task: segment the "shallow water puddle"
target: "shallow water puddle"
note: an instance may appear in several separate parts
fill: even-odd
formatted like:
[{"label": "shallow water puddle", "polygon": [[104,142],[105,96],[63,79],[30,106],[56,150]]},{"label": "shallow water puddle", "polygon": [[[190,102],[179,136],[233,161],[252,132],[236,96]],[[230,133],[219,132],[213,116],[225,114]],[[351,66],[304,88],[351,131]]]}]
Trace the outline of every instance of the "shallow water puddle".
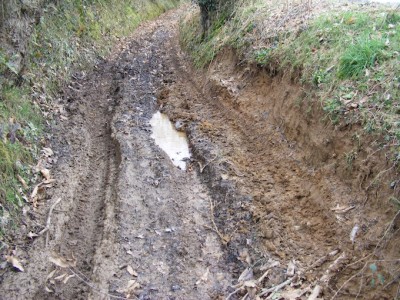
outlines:
[{"label": "shallow water puddle", "polygon": [[150,121],[150,125],[152,126],[152,133],[151,137],[155,140],[155,142],[162,150],[166,152],[171,159],[174,165],[178,167],[183,170],[186,170],[186,162],[182,159],[190,158],[190,154],[187,137],[185,133],[177,131],[174,127],[172,123],[165,114],[158,112],[153,115]]}]

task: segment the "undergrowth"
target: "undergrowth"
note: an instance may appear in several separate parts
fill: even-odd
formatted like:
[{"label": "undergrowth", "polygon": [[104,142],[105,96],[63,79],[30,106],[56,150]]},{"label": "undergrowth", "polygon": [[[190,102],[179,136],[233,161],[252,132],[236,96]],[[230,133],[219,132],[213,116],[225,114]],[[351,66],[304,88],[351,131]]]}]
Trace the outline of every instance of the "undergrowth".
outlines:
[{"label": "undergrowth", "polygon": [[[340,9],[312,15],[303,4],[291,9],[284,9],[273,1],[246,1],[238,2],[233,19],[223,20],[214,25],[209,35],[203,40],[199,39],[200,26],[197,12],[193,11],[181,23],[181,45],[192,55],[196,67],[204,67],[212,61],[221,49],[228,47],[234,48],[243,61],[257,64],[261,67],[280,71],[284,73],[301,74],[298,82],[311,88],[319,99],[328,119],[334,124],[361,124],[367,134],[374,134],[382,138],[381,147],[389,150],[393,164],[399,165],[400,157],[400,11],[393,9],[361,8],[357,6],[348,6],[346,10]],[[291,18],[310,19],[303,25],[290,24]]]},{"label": "undergrowth", "polygon": [[[136,0],[109,1],[103,0],[67,0],[49,4],[43,9],[39,22],[31,30],[30,38],[27,42],[27,53],[21,54],[0,45],[0,238],[4,233],[4,229],[9,228],[19,207],[23,205],[23,199],[30,191],[23,188],[16,176],[20,176],[28,183],[34,175],[32,170],[40,151],[45,121],[51,123],[50,114],[43,111],[42,107],[50,107],[62,84],[68,80],[73,72],[90,69],[99,58],[107,55],[117,40],[129,35],[142,21],[154,18],[177,5],[181,0],[156,0],[152,1]],[[23,63],[20,62],[23,55]]]}]

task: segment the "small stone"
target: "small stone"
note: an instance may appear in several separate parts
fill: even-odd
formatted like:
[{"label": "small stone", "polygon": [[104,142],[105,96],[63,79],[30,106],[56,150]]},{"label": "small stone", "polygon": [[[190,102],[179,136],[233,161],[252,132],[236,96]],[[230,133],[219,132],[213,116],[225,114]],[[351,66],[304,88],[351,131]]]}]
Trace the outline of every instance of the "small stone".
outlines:
[{"label": "small stone", "polygon": [[171,287],[171,291],[175,292],[181,290],[181,287],[178,285],[172,285]]}]

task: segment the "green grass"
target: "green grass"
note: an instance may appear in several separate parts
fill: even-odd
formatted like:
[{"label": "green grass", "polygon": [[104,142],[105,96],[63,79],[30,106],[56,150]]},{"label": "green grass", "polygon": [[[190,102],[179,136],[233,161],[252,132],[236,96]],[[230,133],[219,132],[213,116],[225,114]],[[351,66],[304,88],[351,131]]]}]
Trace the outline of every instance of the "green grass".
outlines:
[{"label": "green grass", "polygon": [[299,82],[311,89],[320,101],[328,119],[335,124],[343,123],[350,124],[354,123],[361,124],[367,134],[374,134],[382,138],[382,147],[389,148],[391,159],[396,163],[400,163],[400,14],[399,10],[362,10],[358,7],[347,11],[334,11],[311,20],[301,32],[276,31],[263,27],[264,21],[270,17],[270,7],[261,0],[239,2],[235,15],[232,19],[213,29],[208,37],[203,41],[199,40],[200,27],[196,13],[181,21],[181,44],[192,56],[196,66],[203,67],[212,61],[219,51],[225,47],[233,47],[243,60],[256,63],[262,67],[277,69],[283,73],[300,72]]},{"label": "green grass", "polygon": [[[129,36],[138,25],[144,21],[154,18],[179,4],[181,0],[156,0],[152,1],[138,0],[107,1],[103,0],[67,0],[47,5],[39,23],[35,26],[28,42],[28,50],[25,54],[26,62],[24,73],[19,74],[17,65],[18,55],[6,52],[0,45],[0,198],[0,238],[4,236],[5,229],[10,227],[10,223],[14,223],[23,193],[27,195],[30,191],[22,190],[21,184],[17,179],[17,174],[29,183],[29,179],[33,177],[32,167],[37,159],[43,134],[45,118],[36,103],[40,102],[51,106],[54,98],[63,84],[67,82],[73,72],[90,69],[100,57],[106,56],[119,38]],[[10,137],[12,130],[16,138],[14,142]]]},{"label": "green grass", "polygon": [[381,57],[385,47],[385,45],[382,39],[371,39],[368,37],[364,37],[359,39],[347,49],[342,55],[339,62],[338,75],[339,79],[356,78],[360,78],[363,74],[367,68],[373,67],[378,62]]}]

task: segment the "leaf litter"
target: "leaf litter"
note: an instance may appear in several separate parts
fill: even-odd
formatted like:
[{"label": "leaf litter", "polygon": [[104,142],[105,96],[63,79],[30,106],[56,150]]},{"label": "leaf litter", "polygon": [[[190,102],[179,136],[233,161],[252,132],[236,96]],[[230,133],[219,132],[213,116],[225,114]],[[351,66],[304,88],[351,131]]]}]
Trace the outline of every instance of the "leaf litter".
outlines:
[{"label": "leaf litter", "polygon": [[12,256],[6,256],[6,259],[8,263],[12,265],[15,269],[21,272],[23,272],[25,271],[24,268],[20,262],[16,257]]}]

